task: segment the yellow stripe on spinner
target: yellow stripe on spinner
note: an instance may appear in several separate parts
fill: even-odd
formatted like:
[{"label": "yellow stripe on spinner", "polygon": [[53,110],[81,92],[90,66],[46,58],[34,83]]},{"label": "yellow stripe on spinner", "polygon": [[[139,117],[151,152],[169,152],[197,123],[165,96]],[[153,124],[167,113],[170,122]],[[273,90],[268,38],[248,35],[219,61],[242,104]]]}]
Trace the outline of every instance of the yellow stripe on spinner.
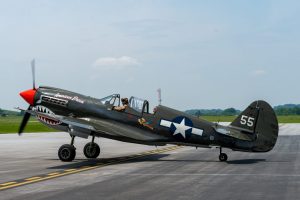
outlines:
[{"label": "yellow stripe on spinner", "polygon": [[0,184],[0,186],[6,186],[11,185],[16,183],[18,182],[6,182],[8,183],[4,183]]},{"label": "yellow stripe on spinner", "polygon": [[30,181],[42,178],[40,177],[33,177],[25,179],[26,181]]}]

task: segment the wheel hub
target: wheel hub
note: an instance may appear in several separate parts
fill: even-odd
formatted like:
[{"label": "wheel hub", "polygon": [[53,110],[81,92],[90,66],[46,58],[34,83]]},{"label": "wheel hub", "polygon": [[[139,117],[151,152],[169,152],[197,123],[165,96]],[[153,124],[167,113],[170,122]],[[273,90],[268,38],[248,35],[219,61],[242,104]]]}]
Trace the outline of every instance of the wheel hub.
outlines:
[{"label": "wheel hub", "polygon": [[90,145],[91,146],[87,147],[87,153],[91,156],[93,156],[96,152],[96,148],[94,146]]},{"label": "wheel hub", "polygon": [[61,154],[62,157],[66,159],[70,156],[70,152],[67,148],[63,148],[65,149],[62,149]]}]

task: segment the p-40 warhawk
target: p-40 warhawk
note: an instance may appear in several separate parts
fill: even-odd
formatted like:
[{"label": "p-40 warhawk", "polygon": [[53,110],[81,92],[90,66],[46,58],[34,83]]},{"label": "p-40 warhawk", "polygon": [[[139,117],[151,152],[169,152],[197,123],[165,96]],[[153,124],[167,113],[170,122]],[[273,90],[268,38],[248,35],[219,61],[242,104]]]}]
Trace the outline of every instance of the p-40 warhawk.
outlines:
[{"label": "p-40 warhawk", "polygon": [[43,86],[36,88],[34,74],[34,63],[32,64],[33,80],[33,89],[27,90],[19,94],[30,104],[25,114],[19,129],[19,134],[22,133],[31,115],[36,116],[39,121],[52,128],[69,133],[71,137],[71,144],[65,144],[60,147],[58,151],[58,157],[63,161],[73,161],[76,155],[76,149],[74,145],[74,138],[77,137],[87,138],[92,135],[92,141],[87,143],[84,148],[84,155],[88,158],[97,158],[100,153],[100,147],[94,141],[94,137],[102,137],[126,142],[159,146],[168,144],[181,145],[200,147],[216,147],[220,148],[219,161],[227,161],[227,155],[222,152],[222,148],[228,148],[236,151],[253,152],[269,152],[274,146],[278,136],[278,122],[275,114],[271,106],[266,101],[256,101],[252,103],[228,126],[224,126],[217,123],[212,123],[186,113],[179,111],[160,105],[155,108],[155,112],[149,112],[149,101],[134,97],[130,97],[128,106],[122,111],[113,108],[120,106],[120,95],[117,93],[101,99],[94,98],[58,88]]}]

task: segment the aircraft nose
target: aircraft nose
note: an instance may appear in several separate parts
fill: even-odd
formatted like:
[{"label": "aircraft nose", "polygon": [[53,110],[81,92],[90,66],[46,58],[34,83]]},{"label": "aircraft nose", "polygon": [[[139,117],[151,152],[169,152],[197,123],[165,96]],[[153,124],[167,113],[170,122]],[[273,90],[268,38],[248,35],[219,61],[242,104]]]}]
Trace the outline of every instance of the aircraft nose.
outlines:
[{"label": "aircraft nose", "polygon": [[34,97],[36,93],[36,90],[34,89],[30,89],[25,91],[20,92],[20,96],[27,102],[31,105],[35,104],[34,103]]}]

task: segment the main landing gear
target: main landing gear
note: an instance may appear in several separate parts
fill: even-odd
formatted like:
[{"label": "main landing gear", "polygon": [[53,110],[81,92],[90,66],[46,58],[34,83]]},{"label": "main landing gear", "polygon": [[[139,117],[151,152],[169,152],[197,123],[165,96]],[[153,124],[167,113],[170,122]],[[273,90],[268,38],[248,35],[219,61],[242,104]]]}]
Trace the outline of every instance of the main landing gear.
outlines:
[{"label": "main landing gear", "polygon": [[60,147],[58,151],[58,156],[60,160],[65,162],[69,162],[73,160],[74,160],[74,159],[76,155],[76,148],[74,146],[74,142],[75,136],[71,136],[72,140],[71,138],[71,144],[65,144]]},{"label": "main landing gear", "polygon": [[228,157],[227,154],[223,153],[222,152],[222,147],[218,148],[220,149],[219,159],[222,163],[223,162],[227,161]]},{"label": "main landing gear", "polygon": [[[74,145],[74,142],[75,136],[71,136],[71,143],[69,144],[65,144],[60,147],[58,151],[58,156],[60,160],[65,162],[69,162],[74,160],[76,155],[76,149]],[[93,136],[92,141],[92,142],[87,143],[84,147],[83,151],[84,155],[88,158],[96,158],[99,156],[100,152],[100,148],[98,144],[94,143],[95,136]]]},{"label": "main landing gear", "polygon": [[98,144],[94,143],[94,140],[95,136],[93,136],[92,141],[92,142],[87,143],[84,147],[83,151],[85,156],[88,158],[97,158],[99,156],[100,152],[100,148]]}]

